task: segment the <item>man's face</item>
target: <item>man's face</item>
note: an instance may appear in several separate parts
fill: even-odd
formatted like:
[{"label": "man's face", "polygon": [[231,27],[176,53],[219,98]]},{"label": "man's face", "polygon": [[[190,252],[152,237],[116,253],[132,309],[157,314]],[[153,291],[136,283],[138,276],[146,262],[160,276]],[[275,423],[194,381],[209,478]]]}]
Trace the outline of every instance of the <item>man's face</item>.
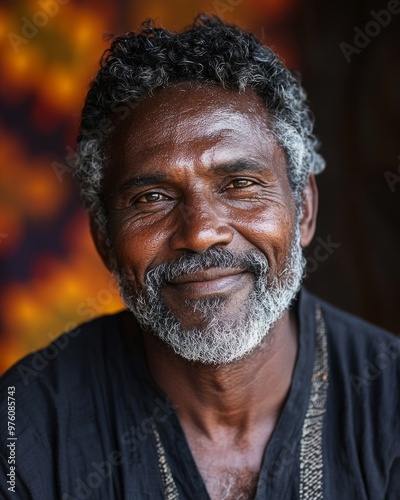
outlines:
[{"label": "man's face", "polygon": [[125,301],[141,323],[186,358],[207,363],[223,363],[237,360],[257,346],[285,310],[299,287],[303,267],[295,206],[287,176],[285,155],[270,131],[270,120],[259,98],[251,90],[243,93],[214,86],[194,87],[187,83],[155,92],[153,97],[142,100],[125,125],[111,139],[104,186],[109,212],[109,235]]}]

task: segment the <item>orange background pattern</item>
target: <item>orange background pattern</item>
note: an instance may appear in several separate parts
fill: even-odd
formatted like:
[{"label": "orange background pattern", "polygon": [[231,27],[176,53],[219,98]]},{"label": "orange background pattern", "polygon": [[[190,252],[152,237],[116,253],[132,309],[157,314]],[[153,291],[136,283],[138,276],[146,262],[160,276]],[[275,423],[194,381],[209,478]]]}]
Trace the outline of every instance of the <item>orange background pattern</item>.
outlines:
[{"label": "orange background pattern", "polygon": [[[255,29],[260,15],[268,15],[273,23],[283,18],[291,8],[292,0],[209,2],[167,2],[154,0],[145,2],[73,1],[58,3],[54,0],[14,1],[0,8],[0,98],[2,102],[2,119],[0,123],[0,254],[4,262],[0,288],[1,338],[0,373],[27,353],[48,343],[58,334],[93,316],[115,311],[122,307],[115,285],[101,263],[92,243],[85,215],[79,205],[76,185],[73,178],[72,163],[80,112],[88,85],[97,68],[100,57],[108,44],[104,39],[105,34],[115,34],[134,29],[149,16],[158,19],[169,28],[178,29],[188,24],[198,10],[216,11],[227,19]],[[292,55],[282,41],[282,50],[290,60]],[[53,15],[39,16],[46,6]],[[35,30],[26,19],[36,26],[38,33],[27,39]]]}]

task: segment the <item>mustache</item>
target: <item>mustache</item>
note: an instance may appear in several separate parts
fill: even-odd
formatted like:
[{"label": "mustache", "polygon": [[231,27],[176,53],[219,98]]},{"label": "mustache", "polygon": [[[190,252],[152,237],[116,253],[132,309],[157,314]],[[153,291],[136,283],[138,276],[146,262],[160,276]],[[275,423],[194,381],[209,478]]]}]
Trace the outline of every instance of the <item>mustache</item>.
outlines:
[{"label": "mustache", "polygon": [[236,254],[229,250],[222,248],[211,248],[200,254],[194,253],[184,253],[177,261],[161,263],[147,272],[145,278],[146,285],[155,284],[162,285],[175,278],[182,276],[186,276],[197,272],[215,267],[222,268],[233,268],[252,273],[258,277],[267,277],[270,266],[266,257],[262,252],[254,250],[246,252],[242,254]]}]

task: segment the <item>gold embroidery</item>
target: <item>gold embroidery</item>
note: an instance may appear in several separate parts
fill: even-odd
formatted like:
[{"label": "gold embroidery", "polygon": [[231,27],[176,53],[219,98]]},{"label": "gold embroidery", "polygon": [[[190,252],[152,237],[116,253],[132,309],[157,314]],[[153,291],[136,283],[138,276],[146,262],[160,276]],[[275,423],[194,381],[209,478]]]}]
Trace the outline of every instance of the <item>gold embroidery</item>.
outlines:
[{"label": "gold embroidery", "polygon": [[316,307],[316,339],[312,383],[309,401],[307,410],[303,424],[300,448],[300,475],[299,500],[319,500],[323,499],[323,451],[322,447],[324,416],[326,410],[326,406],[328,383],[328,357],[327,344],[324,321],[320,307]]},{"label": "gold embroidery", "polygon": [[153,419],[152,419],[152,428],[155,439],[158,458],[159,468],[161,473],[162,479],[164,486],[164,494],[166,500],[179,500],[179,494],[169,466],[168,464],[165,450],[161,442],[160,436]]}]

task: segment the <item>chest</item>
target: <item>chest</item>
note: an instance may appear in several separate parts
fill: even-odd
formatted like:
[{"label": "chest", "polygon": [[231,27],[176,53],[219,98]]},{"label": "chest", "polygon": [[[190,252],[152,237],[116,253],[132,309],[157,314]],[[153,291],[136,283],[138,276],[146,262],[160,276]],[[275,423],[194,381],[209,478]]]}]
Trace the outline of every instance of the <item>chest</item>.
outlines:
[{"label": "chest", "polygon": [[243,468],[237,469],[231,468],[229,469],[225,468],[211,470],[202,470],[201,473],[211,500],[247,500],[254,499],[256,495],[259,471],[248,468]]},{"label": "chest", "polygon": [[191,451],[197,467],[201,475],[211,499],[216,500],[249,500],[255,497],[266,444],[266,439],[238,444],[227,439],[222,438],[213,443],[202,440],[189,439]]}]

